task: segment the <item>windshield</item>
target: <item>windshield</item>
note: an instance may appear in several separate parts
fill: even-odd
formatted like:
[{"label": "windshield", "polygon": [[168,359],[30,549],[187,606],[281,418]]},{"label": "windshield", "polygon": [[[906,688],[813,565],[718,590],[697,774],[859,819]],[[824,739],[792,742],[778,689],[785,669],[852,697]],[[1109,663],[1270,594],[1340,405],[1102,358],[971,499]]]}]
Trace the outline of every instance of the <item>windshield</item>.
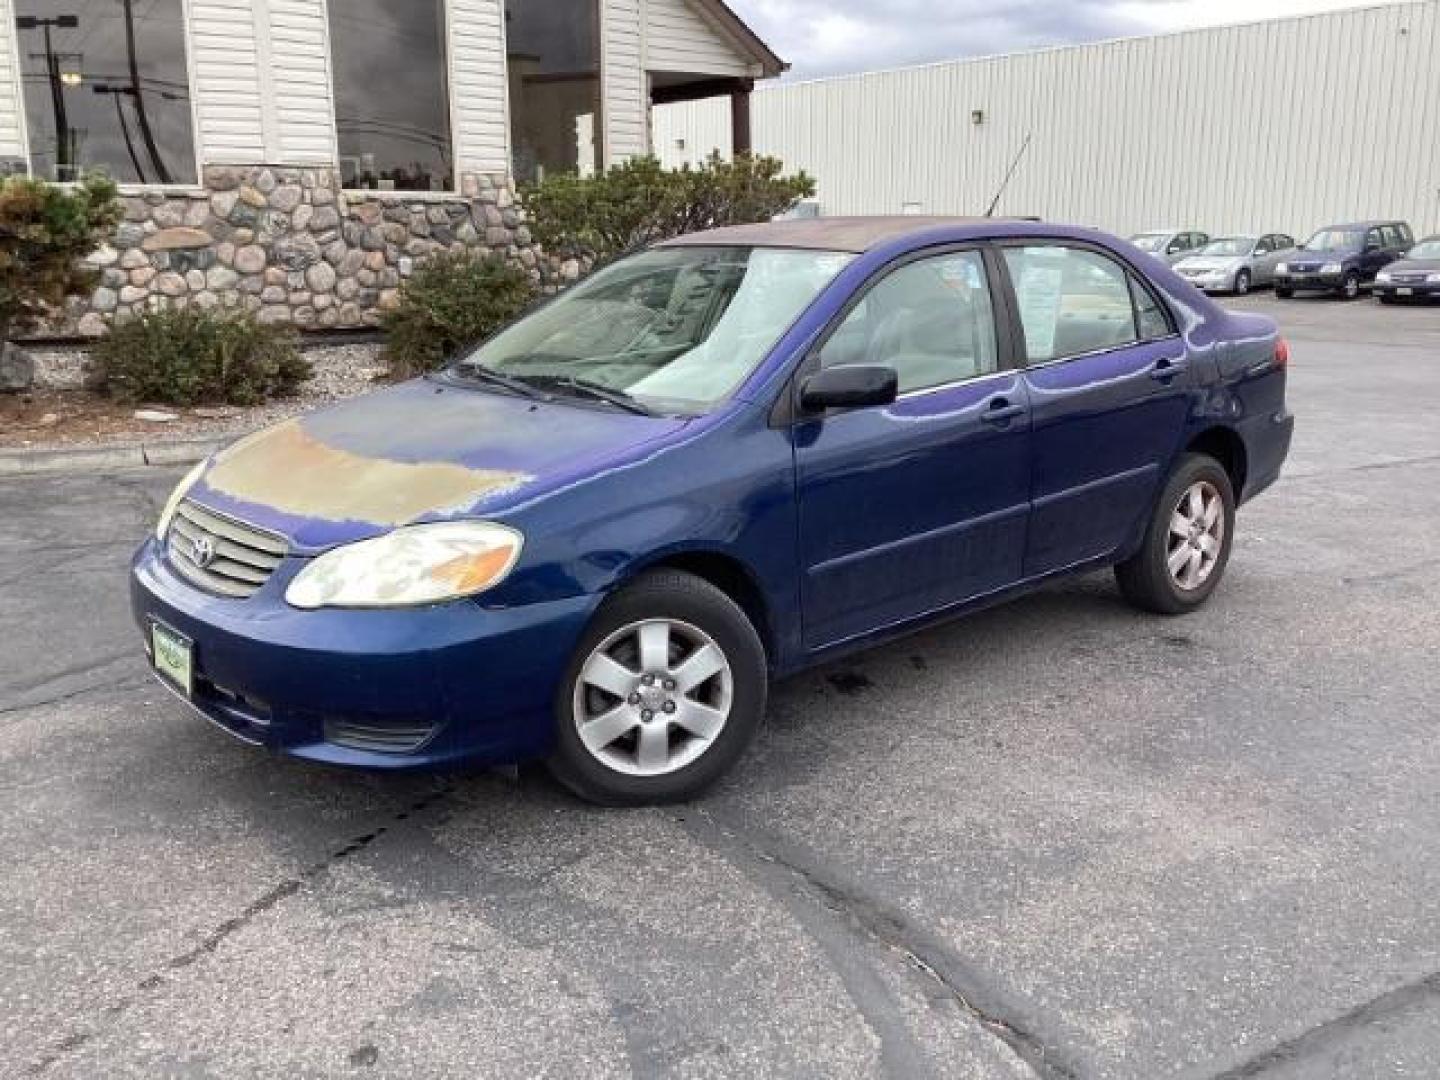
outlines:
[{"label": "windshield", "polygon": [[1302,246],[1304,250],[1315,251],[1342,251],[1358,249],[1363,245],[1364,231],[1357,229],[1324,229],[1317,232]]},{"label": "windshield", "polygon": [[1231,237],[1216,240],[1207,245],[1200,254],[1207,256],[1241,256],[1248,255],[1252,252],[1255,242],[1254,238],[1248,237]]},{"label": "windshield", "polygon": [[1131,243],[1143,251],[1150,252],[1160,251],[1171,234],[1165,233],[1143,233],[1134,235],[1129,238]]},{"label": "windshield", "polygon": [[751,373],[796,318],[854,256],[831,252],[735,247],[658,248],[621,261],[597,273],[472,351],[456,367],[461,375],[469,364],[562,394],[580,384],[615,392],[658,413],[704,413],[736,388]]},{"label": "windshield", "polygon": [[1423,240],[1410,250],[1407,257],[1412,259],[1425,260],[1440,260],[1440,238]]}]

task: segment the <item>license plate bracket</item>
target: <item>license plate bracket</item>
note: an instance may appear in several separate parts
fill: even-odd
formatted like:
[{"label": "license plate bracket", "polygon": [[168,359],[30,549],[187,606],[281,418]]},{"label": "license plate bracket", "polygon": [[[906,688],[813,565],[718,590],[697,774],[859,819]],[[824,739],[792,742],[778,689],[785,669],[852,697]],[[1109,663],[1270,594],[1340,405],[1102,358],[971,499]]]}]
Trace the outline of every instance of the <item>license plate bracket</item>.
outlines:
[{"label": "license plate bracket", "polygon": [[188,698],[193,695],[194,667],[193,659],[194,649],[192,640],[158,621],[151,621],[152,658],[156,672],[169,684]]}]

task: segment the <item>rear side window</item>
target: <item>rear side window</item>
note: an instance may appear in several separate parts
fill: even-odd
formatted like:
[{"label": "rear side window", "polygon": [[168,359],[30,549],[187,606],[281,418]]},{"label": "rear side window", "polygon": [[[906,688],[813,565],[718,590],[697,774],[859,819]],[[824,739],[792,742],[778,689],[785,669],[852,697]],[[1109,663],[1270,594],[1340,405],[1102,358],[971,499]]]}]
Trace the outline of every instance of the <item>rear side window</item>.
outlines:
[{"label": "rear side window", "polygon": [[936,387],[995,372],[999,367],[991,293],[982,257],[976,252],[958,252],[912,261],[892,271],[867,291],[822,348],[819,362],[825,367],[847,364],[883,364],[896,369],[900,393]]},{"label": "rear side window", "polygon": [[1015,290],[1029,362],[1034,364],[1106,350],[1170,334],[1169,323],[1154,297],[1119,262],[1091,250],[1057,245],[1004,248],[1004,254]]}]

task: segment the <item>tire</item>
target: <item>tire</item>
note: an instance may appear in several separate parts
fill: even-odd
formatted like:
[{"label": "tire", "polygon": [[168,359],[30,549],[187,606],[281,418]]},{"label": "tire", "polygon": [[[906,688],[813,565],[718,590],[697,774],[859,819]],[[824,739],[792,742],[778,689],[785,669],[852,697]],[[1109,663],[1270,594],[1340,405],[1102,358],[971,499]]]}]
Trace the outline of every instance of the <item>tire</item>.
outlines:
[{"label": "tire", "polygon": [[[1139,552],[1115,568],[1117,583],[1126,600],[1142,610],[1165,615],[1187,614],[1203,605],[1218,586],[1227,566],[1234,534],[1235,498],[1228,474],[1216,460],[1204,454],[1188,453],[1182,458],[1160,493]],[[1202,532],[1186,523],[1186,533],[1179,532],[1180,518],[1192,518],[1194,492],[1199,492],[1201,515],[1213,505],[1218,507],[1217,524]],[[1203,543],[1207,536],[1214,545],[1213,552],[1198,552],[1202,559],[1197,568],[1194,543]],[[1171,559],[1186,552],[1190,553],[1177,572],[1171,572]]]},{"label": "tire", "polygon": [[1249,271],[1243,269],[1237,272],[1234,282],[1234,294],[1238,296],[1243,296],[1249,294],[1251,287],[1251,276]]},{"label": "tire", "polygon": [[1390,305],[1397,303],[1397,299],[1392,296],[1382,294],[1378,296],[1378,299],[1381,304]]},{"label": "tire", "polygon": [[556,748],[547,765],[554,776],[579,797],[608,807],[672,803],[691,799],[724,775],[742,755],[764,717],[769,675],[763,644],[745,612],[723,592],[698,577],[672,570],[651,571],[605,600],[579,642],[556,698]]},{"label": "tire", "polygon": [[1358,298],[1360,294],[1361,285],[1359,273],[1351,271],[1346,273],[1339,291],[1341,298],[1348,301]]},{"label": "tire", "polygon": [[1294,295],[1294,291],[1292,288],[1283,286],[1275,286],[1275,296],[1280,299],[1291,299]]}]

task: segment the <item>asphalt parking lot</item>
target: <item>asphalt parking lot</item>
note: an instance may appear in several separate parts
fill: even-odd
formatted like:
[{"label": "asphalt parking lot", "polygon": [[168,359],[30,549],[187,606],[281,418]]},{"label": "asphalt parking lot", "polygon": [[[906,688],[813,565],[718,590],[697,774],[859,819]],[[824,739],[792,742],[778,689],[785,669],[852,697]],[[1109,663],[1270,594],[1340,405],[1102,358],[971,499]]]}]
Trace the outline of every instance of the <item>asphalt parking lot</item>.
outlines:
[{"label": "asphalt parking lot", "polygon": [[538,774],[395,778],[334,772],[273,760],[199,722],[151,682],[126,605],[124,565],[180,470],[0,481],[0,808],[0,1076],[224,1076],[1210,1078],[1434,1077],[1440,1049],[1440,461],[1440,311],[1253,296],[1237,304],[1278,314],[1293,345],[1291,400],[1300,422],[1286,479],[1243,513],[1227,582],[1207,610],[1180,621],[1139,615],[1121,604],[1108,576],[1092,576],[779,686],[765,732],[733,779],[696,806],[608,813],[575,803]]}]

